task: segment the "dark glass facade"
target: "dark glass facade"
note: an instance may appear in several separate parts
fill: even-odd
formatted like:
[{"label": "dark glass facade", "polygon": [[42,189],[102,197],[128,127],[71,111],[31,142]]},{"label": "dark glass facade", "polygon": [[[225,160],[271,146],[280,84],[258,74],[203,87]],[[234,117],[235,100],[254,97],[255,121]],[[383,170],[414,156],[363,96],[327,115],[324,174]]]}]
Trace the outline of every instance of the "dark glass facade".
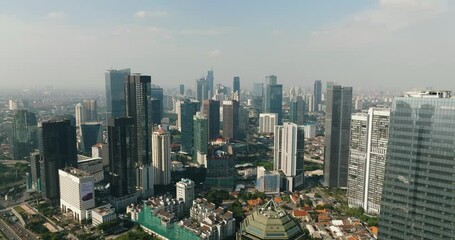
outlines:
[{"label": "dark glass facade", "polygon": [[379,239],[454,239],[455,233],[455,99],[445,98],[399,97],[394,99],[391,112],[388,148],[385,170],[379,227]]},{"label": "dark glass facade", "polygon": [[224,101],[223,106],[223,137],[226,139],[238,139],[239,116],[239,105],[238,101],[233,100],[231,101]]},{"label": "dark glass facade", "polygon": [[105,72],[105,78],[106,100],[106,119],[109,119],[111,117],[125,117],[125,101],[124,86],[124,82],[127,76],[131,74],[131,69],[122,69],[120,70],[109,70]]},{"label": "dark glass facade", "polygon": [[198,108],[198,103],[192,101],[188,99],[185,99],[181,104],[181,151],[191,154],[193,149],[193,136],[194,132],[193,125],[193,116],[195,115]]},{"label": "dark glass facade", "polygon": [[310,109],[310,110],[315,111],[319,111],[319,105],[321,104],[322,94],[322,85],[321,80],[316,80],[314,83],[314,109]]},{"label": "dark glass facade", "polygon": [[80,151],[84,153],[91,153],[91,150],[92,146],[98,143],[102,143],[102,127],[101,123],[93,122],[91,123],[85,123],[81,124],[80,128],[81,134],[81,138]]},{"label": "dark glass facade", "polygon": [[333,188],[347,188],[348,170],[349,146],[350,138],[350,129],[352,106],[352,87],[344,87],[329,83],[327,87],[326,113],[325,122],[325,127],[324,170],[324,185]]},{"label": "dark glass facade", "polygon": [[54,203],[58,203],[60,194],[59,187],[59,180],[58,170],[67,167],[77,167],[77,156],[76,133],[76,128],[69,120],[53,121],[42,122],[39,128],[39,132],[41,163],[40,161],[41,190],[44,197],[50,200]]},{"label": "dark glass facade", "polygon": [[134,118],[112,118],[108,120],[108,134],[109,154],[109,166],[110,170],[109,175],[110,188],[111,194],[115,197],[121,197],[135,192],[136,188],[134,160],[134,153],[135,149],[134,144]]},{"label": "dark glass facade", "polygon": [[14,117],[12,124],[13,155],[12,157],[17,160],[22,160],[30,157],[30,153],[35,149],[38,148],[37,129],[37,122],[35,114],[27,110],[18,110]]},{"label": "dark glass facade", "polygon": [[209,136],[209,140],[213,140],[219,136],[220,126],[220,103],[219,101],[211,100],[205,100],[203,104],[203,113],[207,115],[208,121],[208,125],[209,131],[208,129]]},{"label": "dark glass facade", "polygon": [[233,91],[231,92],[235,93],[236,91],[239,95],[240,97],[240,77],[236,76],[235,78],[234,76],[233,83]]}]

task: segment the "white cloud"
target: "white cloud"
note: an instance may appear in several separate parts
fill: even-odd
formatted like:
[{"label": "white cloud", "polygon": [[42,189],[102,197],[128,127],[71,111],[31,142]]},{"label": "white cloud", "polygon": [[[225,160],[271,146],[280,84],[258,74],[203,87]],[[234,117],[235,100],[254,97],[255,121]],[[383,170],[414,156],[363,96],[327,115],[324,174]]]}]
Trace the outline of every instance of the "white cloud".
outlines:
[{"label": "white cloud", "polygon": [[134,14],[134,17],[139,18],[155,17],[155,18],[159,17],[163,17],[168,15],[168,12],[166,11],[146,11],[142,10],[137,12]]},{"label": "white cloud", "polygon": [[221,51],[218,49],[216,49],[212,51],[211,50],[210,55],[213,57],[217,57],[221,55]]},{"label": "white cloud", "polygon": [[392,34],[431,20],[434,18],[447,12],[448,8],[446,0],[434,0],[430,1],[424,0],[380,0],[377,8],[371,10],[367,10],[353,15],[343,21],[322,28],[311,33],[311,37],[308,47],[310,49],[318,48],[357,47],[360,45],[367,45],[375,42],[379,42],[387,38]]},{"label": "white cloud", "polygon": [[60,11],[53,11],[55,12],[51,12],[48,14],[47,15],[48,18],[61,18],[66,17],[66,14],[64,12]]}]

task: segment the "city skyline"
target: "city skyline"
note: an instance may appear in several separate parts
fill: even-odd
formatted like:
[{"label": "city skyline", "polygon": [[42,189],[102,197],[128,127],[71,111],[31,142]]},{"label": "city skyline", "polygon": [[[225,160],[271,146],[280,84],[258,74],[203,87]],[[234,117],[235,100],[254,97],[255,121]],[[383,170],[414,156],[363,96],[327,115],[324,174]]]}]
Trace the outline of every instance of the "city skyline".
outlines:
[{"label": "city skyline", "polygon": [[[215,82],[230,86],[233,76],[240,76],[246,89],[250,88],[253,82],[260,82],[265,75],[275,74],[285,86],[300,85],[311,85],[314,80],[335,81],[339,84],[371,88],[388,85],[404,89],[428,87],[428,79],[438,79],[436,89],[454,89],[451,79],[455,72],[450,66],[454,63],[452,56],[455,51],[454,42],[455,35],[446,29],[453,22],[454,4],[448,1],[395,0],[359,1],[352,0],[327,4],[317,1],[293,1],[285,3],[252,1],[247,3],[236,1],[227,3],[218,1],[208,3],[200,1],[191,3],[181,2],[118,2],[114,5],[104,1],[97,4],[48,1],[49,4],[4,2],[0,13],[1,51],[0,63],[5,66],[0,72],[5,79],[15,79],[15,81],[0,80],[0,87],[15,87],[51,85],[73,87],[86,85],[101,89],[103,85],[103,77],[100,72],[111,68],[118,69],[131,67],[134,71],[151,75],[152,83],[167,88],[183,83],[189,87],[208,70],[213,69]],[[31,76],[30,71],[39,73]]]}]

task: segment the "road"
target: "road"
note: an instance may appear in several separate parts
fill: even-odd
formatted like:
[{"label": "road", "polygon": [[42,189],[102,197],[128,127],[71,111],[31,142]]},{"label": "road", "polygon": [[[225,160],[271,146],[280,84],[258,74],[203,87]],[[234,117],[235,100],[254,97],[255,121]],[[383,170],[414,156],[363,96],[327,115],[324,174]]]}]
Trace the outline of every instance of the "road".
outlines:
[{"label": "road", "polygon": [[1,232],[8,238],[6,239],[15,240],[22,240],[15,232],[14,230],[10,228],[8,224],[6,224],[1,218],[0,220]]},{"label": "road", "polygon": [[[13,222],[9,223],[5,222],[2,218],[1,222],[2,224],[2,229],[6,229],[1,231],[7,234],[6,232],[8,232],[8,239],[18,239],[35,240],[39,237],[38,236],[27,229],[18,222]],[[12,215],[11,210],[12,208],[23,204],[24,203],[20,203],[3,210],[0,211],[0,215],[5,215],[3,214],[7,213],[7,215]],[[13,235],[14,233],[14,237],[10,237]]]}]

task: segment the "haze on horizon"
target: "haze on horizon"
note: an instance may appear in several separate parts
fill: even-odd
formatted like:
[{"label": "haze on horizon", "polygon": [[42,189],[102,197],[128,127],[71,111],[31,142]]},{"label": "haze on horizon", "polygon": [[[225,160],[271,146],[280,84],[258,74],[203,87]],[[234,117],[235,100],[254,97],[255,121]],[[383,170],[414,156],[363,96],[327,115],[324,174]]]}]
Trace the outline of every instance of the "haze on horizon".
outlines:
[{"label": "haze on horizon", "polygon": [[253,82],[263,82],[266,75],[278,75],[278,81],[288,87],[292,85],[310,86],[315,79],[366,88],[422,88],[430,86],[441,89],[455,89],[455,30],[455,7],[453,1],[443,0],[382,0],[360,1],[356,0],[338,1],[297,0],[293,1],[181,1],[96,1],[12,1],[0,0],[0,84],[0,88],[14,88],[50,85],[72,87],[86,87],[103,89],[104,85],[104,71],[113,68],[131,68],[133,72],[140,72],[152,76],[152,83],[164,87],[177,87],[180,82],[193,88],[194,80],[204,75],[209,68],[215,70],[215,82],[231,86],[233,76],[241,76],[242,87],[250,88]]}]

